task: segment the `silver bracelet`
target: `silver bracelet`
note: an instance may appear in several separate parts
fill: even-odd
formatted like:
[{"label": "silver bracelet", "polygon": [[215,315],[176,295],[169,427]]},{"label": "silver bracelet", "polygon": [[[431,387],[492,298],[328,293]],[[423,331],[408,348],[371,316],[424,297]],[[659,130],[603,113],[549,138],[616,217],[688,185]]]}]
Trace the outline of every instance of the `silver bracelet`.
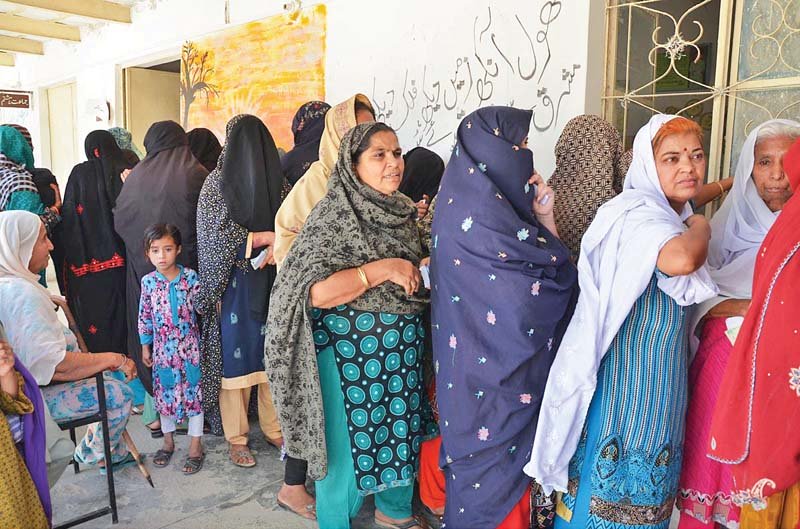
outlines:
[{"label": "silver bracelet", "polygon": [[123,357],[123,361],[116,369],[115,367],[115,371],[118,371],[122,369],[126,364],[128,360],[128,357],[123,354],[120,353]]}]

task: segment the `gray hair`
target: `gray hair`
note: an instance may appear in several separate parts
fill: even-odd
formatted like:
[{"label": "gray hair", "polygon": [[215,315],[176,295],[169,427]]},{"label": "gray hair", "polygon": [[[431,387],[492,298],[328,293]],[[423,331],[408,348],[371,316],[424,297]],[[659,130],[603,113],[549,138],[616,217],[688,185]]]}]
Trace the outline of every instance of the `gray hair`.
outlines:
[{"label": "gray hair", "polygon": [[757,144],[764,140],[778,138],[787,138],[795,142],[800,136],[800,126],[775,121],[763,125],[759,131],[756,142]]}]

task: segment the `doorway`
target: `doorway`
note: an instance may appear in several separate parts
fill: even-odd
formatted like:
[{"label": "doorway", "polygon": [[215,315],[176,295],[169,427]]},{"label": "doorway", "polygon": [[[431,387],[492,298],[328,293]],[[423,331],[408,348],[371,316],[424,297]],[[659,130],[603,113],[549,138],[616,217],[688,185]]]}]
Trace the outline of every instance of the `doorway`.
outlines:
[{"label": "doorway", "polygon": [[144,137],[147,131],[152,124],[159,121],[170,120],[180,123],[180,61],[176,60],[149,67],[132,67],[123,69],[124,87],[124,119],[125,127],[131,132],[134,144],[144,152]]},{"label": "doorway", "polygon": [[77,131],[76,120],[76,86],[74,82],[47,89],[48,121],[50,141],[50,160],[51,170],[56,176],[59,186],[63,192],[66,187],[67,181],[72,169],[79,161],[78,142],[76,136]]}]

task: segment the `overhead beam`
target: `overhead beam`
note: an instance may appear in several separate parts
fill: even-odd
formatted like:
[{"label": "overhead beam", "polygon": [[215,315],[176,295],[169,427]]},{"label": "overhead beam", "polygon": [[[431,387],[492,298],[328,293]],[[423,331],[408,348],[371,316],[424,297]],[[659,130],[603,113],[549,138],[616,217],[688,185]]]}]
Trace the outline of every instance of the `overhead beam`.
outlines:
[{"label": "overhead beam", "polygon": [[121,5],[105,0],[6,0],[10,3],[52,11],[70,15],[74,15],[114,22],[131,23],[131,10],[129,6]]},{"label": "overhead beam", "polygon": [[0,52],[0,66],[7,66],[11,67],[15,66],[15,59],[14,55],[4,52]]},{"label": "overhead beam", "polygon": [[0,13],[0,30],[48,38],[80,42],[80,29],[77,27],[55,22],[37,20],[5,13]]},{"label": "overhead beam", "polygon": [[0,35],[0,50],[1,50],[39,55],[44,55],[44,47],[41,41],[19,37],[13,37],[4,35]]}]

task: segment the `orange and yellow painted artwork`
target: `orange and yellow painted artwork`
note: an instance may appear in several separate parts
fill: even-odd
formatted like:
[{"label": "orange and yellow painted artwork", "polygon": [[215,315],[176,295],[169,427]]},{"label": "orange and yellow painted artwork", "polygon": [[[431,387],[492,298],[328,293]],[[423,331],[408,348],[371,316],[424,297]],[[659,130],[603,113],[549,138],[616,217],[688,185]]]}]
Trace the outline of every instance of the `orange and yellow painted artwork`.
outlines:
[{"label": "orange and yellow painted artwork", "polygon": [[224,143],[226,123],[237,114],[252,114],[261,118],[269,129],[278,147],[288,150],[294,145],[291,124],[295,113],[305,102],[325,99],[326,5],[319,5],[291,14],[283,14],[221,31],[185,44],[182,51],[181,78],[181,104],[183,124],[187,131],[197,127],[209,128]]}]

